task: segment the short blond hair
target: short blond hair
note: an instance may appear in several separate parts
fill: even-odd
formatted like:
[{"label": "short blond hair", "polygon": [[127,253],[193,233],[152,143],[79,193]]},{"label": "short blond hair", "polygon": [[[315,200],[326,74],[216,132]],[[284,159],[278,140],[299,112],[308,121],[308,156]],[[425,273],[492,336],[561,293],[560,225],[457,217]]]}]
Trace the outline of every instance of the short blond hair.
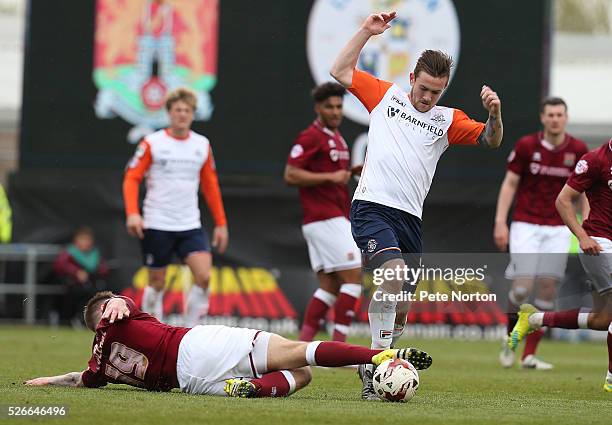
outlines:
[{"label": "short blond hair", "polygon": [[194,91],[184,87],[181,87],[174,90],[167,95],[165,105],[167,111],[171,111],[170,110],[173,104],[179,101],[182,101],[189,105],[195,111],[197,108],[197,97]]}]

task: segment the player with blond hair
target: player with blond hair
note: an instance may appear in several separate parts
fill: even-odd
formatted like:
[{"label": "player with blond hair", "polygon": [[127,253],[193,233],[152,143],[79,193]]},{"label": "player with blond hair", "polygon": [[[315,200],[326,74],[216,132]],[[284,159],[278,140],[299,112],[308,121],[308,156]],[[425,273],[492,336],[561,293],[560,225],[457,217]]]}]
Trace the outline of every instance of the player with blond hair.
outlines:
[{"label": "player with blond hair", "polygon": [[[188,295],[185,318],[187,325],[195,325],[206,312],[208,305],[207,289],[212,262],[211,248],[205,231],[202,227],[198,199],[198,187],[204,197],[215,222],[211,244],[222,254],[228,245],[227,222],[210,141],[205,137],[190,130],[197,106],[196,95],[188,89],[180,88],[167,95],[166,106],[170,121],[169,127],[145,137],[138,146],[126,169],[123,185],[127,231],[140,239],[144,264],[149,268],[149,284],[144,290],[142,308],[161,320],[163,313],[163,297],[165,282],[166,268],[175,254],[188,265],[196,280]],[[138,203],[140,182],[146,177],[146,194],[141,215]]]}]

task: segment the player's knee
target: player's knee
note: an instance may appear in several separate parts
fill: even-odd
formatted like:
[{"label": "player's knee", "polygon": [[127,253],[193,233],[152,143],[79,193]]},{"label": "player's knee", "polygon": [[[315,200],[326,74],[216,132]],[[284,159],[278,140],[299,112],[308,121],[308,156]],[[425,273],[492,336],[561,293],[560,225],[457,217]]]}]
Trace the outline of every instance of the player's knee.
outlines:
[{"label": "player's knee", "polygon": [[611,325],[612,327],[611,321],[612,323],[612,315],[606,311],[601,311],[597,312],[592,312],[589,316],[589,328],[597,330],[601,330],[603,331],[608,330]]},{"label": "player's knee", "polygon": [[149,285],[156,290],[159,291],[163,290],[165,285],[165,271],[163,272],[159,271],[155,270],[157,271],[150,271],[149,276]]},{"label": "player's knee", "polygon": [[291,372],[294,377],[296,384],[296,390],[302,389],[309,384],[312,380],[312,374],[311,369],[308,365],[304,367],[292,370]]},{"label": "player's knee", "polygon": [[207,288],[209,284],[210,276],[210,271],[205,271],[207,272],[200,272],[194,275],[195,283],[199,286],[203,288]]},{"label": "player's knee", "polygon": [[526,302],[529,296],[530,291],[526,288],[522,286],[513,286],[509,293],[509,299],[513,304],[518,305],[522,304]]}]

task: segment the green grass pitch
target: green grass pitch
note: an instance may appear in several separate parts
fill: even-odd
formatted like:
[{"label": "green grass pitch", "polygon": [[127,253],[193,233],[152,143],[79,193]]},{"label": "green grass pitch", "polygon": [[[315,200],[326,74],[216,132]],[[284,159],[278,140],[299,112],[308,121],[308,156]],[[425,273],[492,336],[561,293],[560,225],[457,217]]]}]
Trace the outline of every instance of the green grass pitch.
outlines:
[{"label": "green grass pitch", "polygon": [[[539,351],[542,357],[556,365],[555,370],[542,372],[515,369],[503,370],[497,364],[498,342],[463,342],[447,340],[430,340],[408,341],[412,345],[428,350],[435,360],[431,369],[421,372],[421,386],[415,398],[407,404],[364,402],[360,400],[360,386],[354,370],[314,368],[314,380],[309,387],[288,398],[280,399],[236,399],[188,395],[175,391],[171,393],[152,393],[130,387],[110,385],[102,389],[24,387],[22,383],[25,379],[85,369],[93,336],[90,332],[61,329],[17,327],[0,327],[0,405],[65,405],[69,407],[68,417],[63,419],[14,419],[15,423],[44,422],[86,424],[166,424],[181,425],[189,423],[267,425],[280,423],[303,424],[453,424],[610,424],[612,420],[612,394],[602,391],[607,361],[606,343],[571,343],[543,341]],[[10,424],[12,419],[0,418],[0,422]],[[351,340],[363,344],[366,340]]]}]

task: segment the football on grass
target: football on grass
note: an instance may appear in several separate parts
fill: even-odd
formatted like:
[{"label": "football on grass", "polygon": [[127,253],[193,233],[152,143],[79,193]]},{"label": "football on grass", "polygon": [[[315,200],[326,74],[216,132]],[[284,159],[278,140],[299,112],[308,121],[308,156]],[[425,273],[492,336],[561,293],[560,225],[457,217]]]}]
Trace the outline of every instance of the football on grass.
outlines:
[{"label": "football on grass", "polygon": [[384,401],[399,402],[407,402],[415,395],[419,385],[419,377],[417,371],[408,361],[400,359],[394,359],[390,360],[386,360],[377,367],[373,375],[373,383],[374,389],[379,397]]}]

